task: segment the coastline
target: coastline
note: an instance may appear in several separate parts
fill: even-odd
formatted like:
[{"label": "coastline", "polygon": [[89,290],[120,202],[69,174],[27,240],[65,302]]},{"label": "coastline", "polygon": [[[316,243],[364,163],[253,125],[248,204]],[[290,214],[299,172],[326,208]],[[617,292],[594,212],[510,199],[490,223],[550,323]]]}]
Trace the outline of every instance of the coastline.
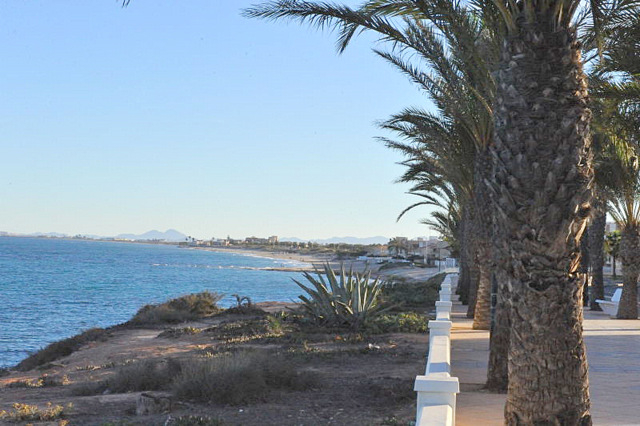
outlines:
[{"label": "coastline", "polygon": [[264,270],[269,270],[291,272],[302,272],[306,271],[310,272],[314,271],[314,267],[321,267],[325,262],[333,263],[334,260],[332,255],[308,254],[304,254],[292,252],[286,252],[282,251],[276,252],[237,247],[190,247],[190,249],[223,253],[233,253],[241,255],[259,257],[277,260],[282,260],[300,262],[309,265],[298,267],[286,266],[267,268]]},{"label": "coastline", "polygon": [[424,281],[439,273],[444,273],[446,270],[438,270],[438,268],[424,268],[413,266],[404,266],[399,263],[397,267],[387,268],[380,270],[380,264],[371,263],[367,261],[353,259],[339,260],[330,254],[304,254],[293,252],[275,252],[237,247],[192,247],[193,249],[216,252],[229,253],[236,253],[240,255],[256,256],[266,258],[300,262],[308,264],[308,266],[300,267],[284,266],[280,267],[264,268],[264,270],[291,272],[314,272],[323,269],[323,264],[328,263],[335,270],[340,268],[342,264],[348,269],[361,273],[366,270],[370,270],[373,278],[388,279],[393,278],[411,281]]}]

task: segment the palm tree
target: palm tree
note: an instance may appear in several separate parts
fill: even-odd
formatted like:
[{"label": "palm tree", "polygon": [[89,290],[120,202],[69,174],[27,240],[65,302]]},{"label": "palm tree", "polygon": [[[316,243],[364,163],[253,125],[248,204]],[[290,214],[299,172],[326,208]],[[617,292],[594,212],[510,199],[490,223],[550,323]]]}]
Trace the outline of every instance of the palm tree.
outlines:
[{"label": "palm tree", "polygon": [[[427,1],[370,1],[357,10],[343,6],[309,2],[279,1],[253,7],[245,11],[248,16],[271,19],[292,18],[321,27],[332,25],[340,30],[338,41],[340,51],[344,50],[355,33],[364,29],[377,32],[383,41],[394,43],[391,51],[385,52],[378,50],[374,51],[398,68],[427,92],[442,118],[450,122],[457,132],[455,136],[474,147],[479,160],[492,138],[492,106],[495,88],[491,76],[491,64],[496,62],[498,50],[497,39],[491,31],[498,26],[486,24],[498,20],[498,10],[485,1],[485,7],[475,11],[447,0]],[[469,166],[460,160],[456,168],[468,167],[476,171],[471,202],[463,206],[461,227],[468,238],[460,239],[477,242],[472,250],[464,243],[461,248],[461,258],[472,257],[470,275],[477,275],[483,296],[478,301],[480,308],[476,317],[476,327],[489,329],[490,300],[489,283],[491,260],[488,241],[491,218],[483,213],[492,211],[487,208],[488,198],[483,188],[486,179],[482,173],[488,173],[491,169],[482,165],[477,164]],[[414,53],[427,67],[428,73],[407,58]],[[475,292],[471,291],[469,297],[469,314],[473,314],[476,307]],[[476,220],[476,223],[466,223],[467,218]],[[441,143],[441,138],[429,143]],[[394,17],[402,17],[399,23]]]},{"label": "palm tree", "polygon": [[606,21],[637,13],[637,1],[603,2],[594,0],[586,4],[576,0],[522,0],[517,2],[493,0],[501,10],[508,36],[504,40],[500,69],[496,77],[498,88],[496,110],[495,144],[491,147],[496,163],[494,191],[498,206],[497,221],[503,242],[505,265],[511,291],[512,330],[509,357],[509,392],[505,411],[507,424],[591,424],[586,357],[582,333],[581,284],[577,271],[579,260],[578,246],[590,211],[592,175],[589,130],[590,115],[586,79],[583,72],[580,45],[577,39],[577,28],[586,22],[594,28],[594,45],[600,46]]},{"label": "palm tree", "polygon": [[511,329],[509,357],[509,382],[505,416],[506,424],[591,424],[586,355],[582,332],[582,284],[578,278],[579,244],[590,209],[592,169],[589,148],[589,112],[586,78],[583,72],[579,46],[572,20],[579,2],[568,0],[506,2],[495,0],[503,15],[507,36],[504,40],[497,80],[494,144],[490,148],[496,160],[493,187],[497,208],[496,221],[502,242],[504,267],[510,290]]},{"label": "palm tree", "polygon": [[619,257],[621,236],[620,231],[616,230],[611,232],[606,235],[605,240],[604,249],[612,258],[612,273],[613,279],[617,279],[616,268],[617,258]]},{"label": "palm tree", "polygon": [[617,184],[611,188],[610,204],[611,206],[610,213],[620,230],[620,257],[622,261],[624,282],[617,317],[624,319],[636,319],[638,315],[637,294],[637,285],[640,274],[640,165],[638,161],[638,146],[629,144],[630,138],[622,126],[612,129],[609,136],[611,140],[610,151],[612,155],[612,165],[616,171],[615,176]]},{"label": "palm tree", "polygon": [[[425,199],[408,208],[434,203],[425,193],[443,192],[447,194],[445,206],[455,205],[460,217],[458,226],[460,243],[461,275],[459,286],[461,297],[470,306],[467,315],[474,318],[474,328],[488,329],[490,324],[490,281],[492,266],[490,235],[492,217],[484,182],[489,179],[488,155],[487,146],[493,138],[493,101],[495,86],[491,73],[499,52],[497,31],[500,12],[488,1],[477,1],[478,10],[472,11],[447,0],[416,2],[397,1],[385,2],[368,1],[359,11],[347,7],[305,2],[274,2],[249,9],[246,15],[271,19],[291,17],[320,26],[333,24],[340,29],[339,48],[344,49],[356,31],[363,28],[376,31],[384,41],[390,41],[401,47],[390,53],[375,51],[396,66],[424,89],[437,106],[438,116],[428,116],[422,112],[402,114],[385,123],[387,128],[410,140],[409,144],[385,142],[406,154],[408,170],[400,180],[417,182],[411,192]],[[501,280],[496,324],[492,333],[503,335],[492,340],[492,361],[501,365],[490,370],[506,371],[506,349],[508,345],[508,316],[504,299],[500,294],[506,294]],[[428,65],[429,74],[410,64],[398,52],[412,51]],[[489,380],[497,390],[506,387],[506,375],[499,374]],[[383,16],[402,16],[405,27],[398,29]],[[453,192],[434,190],[453,186]],[[475,171],[460,178],[460,171]],[[424,167],[429,170],[421,174],[414,172]],[[456,156],[451,158],[451,153],[462,147]],[[470,146],[473,158],[459,152],[469,153]]]},{"label": "palm tree", "polygon": [[401,238],[397,237],[399,238],[394,238],[389,241],[388,246],[389,251],[399,257],[405,257],[408,251],[407,242],[406,238]]},{"label": "palm tree", "polygon": [[593,206],[594,214],[588,230],[590,262],[592,277],[592,289],[590,295],[590,308],[593,312],[602,310],[596,300],[600,300],[604,299],[604,278],[603,274],[604,260],[604,240],[606,224],[606,209],[604,201],[597,195],[599,192],[596,188]]}]

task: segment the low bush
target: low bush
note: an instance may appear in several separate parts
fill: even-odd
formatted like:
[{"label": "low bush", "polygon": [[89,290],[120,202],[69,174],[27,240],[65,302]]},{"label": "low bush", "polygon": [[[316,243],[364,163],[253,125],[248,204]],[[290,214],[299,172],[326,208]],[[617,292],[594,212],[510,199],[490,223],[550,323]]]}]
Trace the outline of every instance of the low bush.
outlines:
[{"label": "low bush", "polygon": [[434,306],[439,297],[439,292],[440,286],[446,275],[447,274],[439,274],[430,278],[425,282],[396,282],[395,284],[385,286],[382,291],[382,299],[385,306],[394,306],[402,308],[410,307],[421,308],[426,308]]},{"label": "low bush", "polygon": [[107,380],[107,388],[114,393],[121,393],[133,391],[144,391],[168,389],[171,385],[172,381],[181,371],[181,365],[177,360],[169,359],[164,361],[150,360],[141,361],[127,365],[119,369],[113,377]]},{"label": "low bush", "polygon": [[402,312],[398,313],[392,313],[380,315],[373,320],[367,330],[376,333],[392,333],[396,332],[401,333],[425,333],[428,329],[428,320],[425,315],[414,312]]},{"label": "low bush", "polygon": [[281,360],[252,352],[240,352],[232,355],[227,355],[204,360],[195,360],[183,366],[182,372],[175,379],[173,389],[177,397],[187,399],[202,401],[211,401],[222,404],[241,404],[265,400],[269,393],[274,389],[303,390],[312,386],[317,383],[317,376],[309,372],[299,372],[289,363],[285,363]]},{"label": "low bush", "polygon": [[266,338],[279,337],[284,334],[284,328],[281,320],[273,316],[269,315],[263,318],[240,320],[224,323],[220,325],[206,329],[205,332],[216,334],[214,338],[228,342],[241,342],[258,339]]},{"label": "low bush", "polygon": [[31,355],[19,363],[15,368],[20,371],[27,371],[67,356],[71,354],[87,343],[99,340],[106,340],[109,334],[107,330],[100,328],[92,328],[82,333],[67,339],[52,343],[41,350]]},{"label": "low bush", "polygon": [[195,320],[218,313],[220,309],[216,304],[222,299],[223,295],[213,292],[206,291],[200,293],[192,294],[183,296],[158,305],[144,305],[129,322],[129,324],[140,325],[147,325],[171,323],[176,323]]}]

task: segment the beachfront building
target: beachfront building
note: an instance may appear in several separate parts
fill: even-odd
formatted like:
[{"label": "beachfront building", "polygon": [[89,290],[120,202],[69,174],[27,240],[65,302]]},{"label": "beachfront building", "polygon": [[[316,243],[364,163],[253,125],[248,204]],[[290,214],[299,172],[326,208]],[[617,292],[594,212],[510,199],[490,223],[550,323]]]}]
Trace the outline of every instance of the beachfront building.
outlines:
[{"label": "beachfront building", "polygon": [[267,238],[260,238],[253,236],[251,237],[247,237],[244,242],[247,244],[260,245],[277,245],[278,243],[278,237],[276,236],[271,236]]},{"label": "beachfront building", "polygon": [[446,241],[439,240],[436,236],[425,238],[409,239],[405,237],[396,237],[390,240],[388,247],[388,255],[393,256],[414,259],[420,259],[426,264],[431,265],[435,265],[437,261],[443,260],[451,256],[451,251],[449,245]]}]

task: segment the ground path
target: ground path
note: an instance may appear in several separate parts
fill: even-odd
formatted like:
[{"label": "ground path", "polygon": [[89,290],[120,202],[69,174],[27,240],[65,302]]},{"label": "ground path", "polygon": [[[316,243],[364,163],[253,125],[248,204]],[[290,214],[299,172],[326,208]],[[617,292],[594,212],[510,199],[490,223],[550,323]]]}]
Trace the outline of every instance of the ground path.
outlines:
[{"label": "ground path", "polygon": [[[593,421],[595,425],[623,426],[628,425],[640,425],[640,320],[615,320],[602,313],[585,310],[584,332],[588,357]],[[472,321],[465,316],[466,306],[454,305],[452,336],[452,375],[459,377],[462,392],[458,395],[456,422],[457,426],[503,425],[503,411],[505,396],[487,393],[481,389],[486,379],[489,343],[489,332],[471,330]]]}]

